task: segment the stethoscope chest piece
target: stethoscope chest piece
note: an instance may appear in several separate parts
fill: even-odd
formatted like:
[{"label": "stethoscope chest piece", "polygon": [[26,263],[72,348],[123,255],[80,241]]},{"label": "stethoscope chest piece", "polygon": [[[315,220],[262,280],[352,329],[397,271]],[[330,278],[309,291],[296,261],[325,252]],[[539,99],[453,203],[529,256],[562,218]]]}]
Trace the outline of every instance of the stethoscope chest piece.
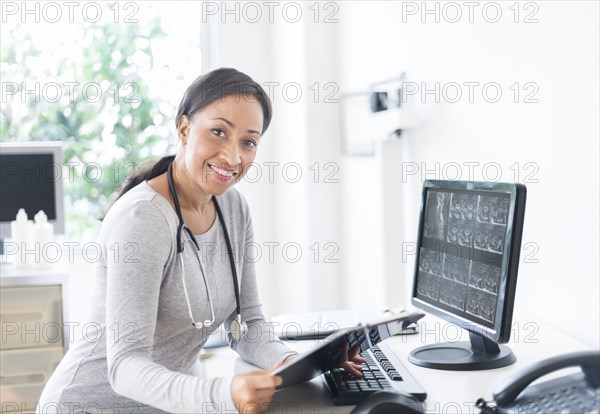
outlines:
[{"label": "stethoscope chest piece", "polygon": [[239,314],[235,319],[232,320],[230,330],[232,336],[235,341],[238,342],[246,335],[248,330],[246,322],[241,322],[241,318]]}]

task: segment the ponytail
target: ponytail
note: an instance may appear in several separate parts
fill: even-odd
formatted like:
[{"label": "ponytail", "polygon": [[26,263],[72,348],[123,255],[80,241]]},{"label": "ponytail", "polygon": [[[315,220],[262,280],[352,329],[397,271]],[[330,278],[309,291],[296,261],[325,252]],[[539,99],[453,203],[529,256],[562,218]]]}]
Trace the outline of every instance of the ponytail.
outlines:
[{"label": "ponytail", "polygon": [[[164,157],[157,161],[144,164],[128,176],[121,187],[115,201],[122,197],[127,192],[142,182],[149,180],[167,172],[169,166],[174,159],[176,155],[170,155]],[[105,215],[103,215],[100,220],[104,219]]]},{"label": "ponytail", "polygon": [[121,188],[117,197],[117,200],[123,195],[137,185],[144,181],[146,181],[156,177],[166,172],[170,163],[175,159],[175,155],[170,155],[162,158],[156,162],[144,164],[140,168],[129,175],[125,180]]}]

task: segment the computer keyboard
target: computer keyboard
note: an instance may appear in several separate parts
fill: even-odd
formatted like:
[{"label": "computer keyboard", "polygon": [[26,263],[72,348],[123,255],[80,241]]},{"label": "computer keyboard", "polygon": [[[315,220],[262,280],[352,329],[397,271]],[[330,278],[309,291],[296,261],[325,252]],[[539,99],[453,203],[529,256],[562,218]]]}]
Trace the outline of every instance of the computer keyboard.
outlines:
[{"label": "computer keyboard", "polygon": [[387,344],[383,342],[359,354],[367,360],[362,365],[363,378],[357,378],[340,368],[335,368],[324,373],[324,381],[330,393],[334,405],[351,405],[358,404],[374,392],[382,390],[393,391],[400,391],[414,395],[420,401],[424,401],[427,396],[425,391],[395,355]]}]

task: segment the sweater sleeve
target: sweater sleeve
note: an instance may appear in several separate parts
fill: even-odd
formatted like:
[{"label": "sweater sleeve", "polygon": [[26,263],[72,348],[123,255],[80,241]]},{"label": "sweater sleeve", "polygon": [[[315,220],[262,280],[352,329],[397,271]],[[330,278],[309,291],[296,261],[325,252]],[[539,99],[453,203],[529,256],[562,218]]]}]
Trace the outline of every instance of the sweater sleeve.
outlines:
[{"label": "sweater sleeve", "polygon": [[[162,278],[169,258],[175,257],[174,237],[163,214],[149,201],[145,200],[121,210],[104,223],[108,226],[103,233],[103,242],[107,272],[106,336],[107,346],[108,380],[116,393],[145,404],[170,412],[178,412],[235,411],[230,391],[232,376],[219,378],[204,379],[171,370],[153,361],[152,356]],[[112,254],[117,251],[125,254]]]},{"label": "sweater sleeve", "polygon": [[[231,322],[237,316],[234,311],[228,318],[225,326],[228,333],[228,338],[231,348],[238,352],[242,358],[259,367],[267,369],[291,355],[298,353],[290,349],[275,335],[272,323],[266,321],[263,314],[257,286],[255,266],[254,261],[244,260],[242,270],[240,291],[242,321],[246,322],[248,326],[248,334],[237,343],[229,333]],[[240,194],[241,209],[245,222],[244,246],[248,246],[254,243],[253,227],[248,206],[242,195]]]}]

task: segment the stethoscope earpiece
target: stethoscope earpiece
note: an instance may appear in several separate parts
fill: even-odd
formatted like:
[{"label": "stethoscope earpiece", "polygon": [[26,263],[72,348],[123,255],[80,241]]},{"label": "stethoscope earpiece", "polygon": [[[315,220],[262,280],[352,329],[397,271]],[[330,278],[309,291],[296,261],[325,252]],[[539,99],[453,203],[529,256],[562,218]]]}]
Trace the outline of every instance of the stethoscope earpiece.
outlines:
[{"label": "stethoscope earpiece", "polygon": [[208,328],[215,322],[210,320],[205,320],[205,321],[201,323],[199,322],[192,322],[192,324],[195,328],[200,329],[204,328]]}]

